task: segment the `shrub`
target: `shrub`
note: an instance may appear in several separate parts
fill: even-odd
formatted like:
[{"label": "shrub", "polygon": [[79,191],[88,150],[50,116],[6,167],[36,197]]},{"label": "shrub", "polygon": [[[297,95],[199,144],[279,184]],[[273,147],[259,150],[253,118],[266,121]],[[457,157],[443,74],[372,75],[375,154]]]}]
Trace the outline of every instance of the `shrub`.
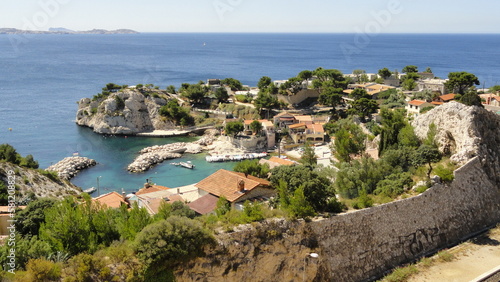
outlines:
[{"label": "shrub", "polygon": [[26,268],[28,281],[55,281],[60,279],[61,275],[61,265],[53,262],[42,259],[31,259],[27,264]]},{"label": "shrub", "polygon": [[440,177],[443,182],[452,182],[454,178],[453,169],[448,167],[445,167],[441,164],[434,168],[434,173],[438,176]]},{"label": "shrub", "polygon": [[359,194],[360,194],[356,201],[353,205],[353,208],[357,209],[361,209],[371,207],[373,206],[373,200],[367,195],[366,191],[362,190]]},{"label": "shrub", "polygon": [[125,104],[124,100],[120,97],[119,96],[115,96],[115,98],[114,98],[117,105],[117,109],[119,110],[123,110],[125,108]]},{"label": "shrub", "polygon": [[454,260],[455,259],[455,255],[446,250],[444,250],[437,253],[437,255],[438,259],[443,262],[449,262]]},{"label": "shrub", "polygon": [[428,190],[428,187],[426,185],[422,185],[415,188],[415,190],[416,192],[421,193],[426,192],[424,191]]},{"label": "shrub", "polygon": [[385,277],[384,281],[391,282],[399,282],[406,281],[413,275],[418,273],[418,268],[414,265],[408,265],[410,266],[396,268],[392,273]]},{"label": "shrub", "polygon": [[212,235],[202,227],[200,222],[183,217],[173,216],[165,220],[163,220],[149,225],[140,232],[134,242],[134,249],[139,259],[143,261],[148,269],[158,272],[172,267],[177,263],[184,262],[203,253],[203,247],[214,242]]}]

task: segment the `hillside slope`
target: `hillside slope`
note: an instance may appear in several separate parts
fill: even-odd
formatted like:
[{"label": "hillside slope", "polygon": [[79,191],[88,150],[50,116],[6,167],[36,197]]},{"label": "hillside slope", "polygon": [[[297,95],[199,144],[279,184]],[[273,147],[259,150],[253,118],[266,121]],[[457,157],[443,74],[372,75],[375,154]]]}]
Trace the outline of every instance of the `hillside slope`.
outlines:
[{"label": "hillside slope", "polygon": [[54,180],[47,176],[42,174],[38,170],[21,167],[17,165],[5,162],[0,162],[0,181],[7,183],[8,175],[9,171],[14,171],[16,190],[20,195],[20,199],[26,196],[31,192],[38,197],[50,197],[61,198],[68,195],[75,195],[81,193],[81,189],[67,181]]}]

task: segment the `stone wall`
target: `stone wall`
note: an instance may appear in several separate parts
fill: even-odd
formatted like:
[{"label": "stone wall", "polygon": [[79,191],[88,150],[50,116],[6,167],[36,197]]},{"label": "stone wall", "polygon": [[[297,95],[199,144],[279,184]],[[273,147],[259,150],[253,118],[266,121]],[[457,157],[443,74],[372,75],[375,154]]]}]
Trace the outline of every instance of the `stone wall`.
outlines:
[{"label": "stone wall", "polygon": [[287,95],[277,95],[278,100],[285,102],[291,105],[296,104],[298,104],[302,102],[308,98],[318,98],[319,96],[319,91],[312,89],[306,89],[308,90],[303,90],[299,91],[296,95],[289,96]]},{"label": "stone wall", "polygon": [[[424,255],[455,244],[480,231],[500,222],[500,195],[499,184],[487,175],[480,159],[475,157],[455,172],[455,180],[449,185],[438,184],[419,196],[355,212],[340,215],[327,219],[305,223],[304,221],[292,222],[277,220],[261,224],[246,225],[239,231],[218,235],[219,245],[207,251],[207,256],[193,261],[176,271],[178,281],[321,281],[359,281],[372,280],[398,265],[412,261]],[[311,252],[319,253],[318,259],[308,256]]]}]

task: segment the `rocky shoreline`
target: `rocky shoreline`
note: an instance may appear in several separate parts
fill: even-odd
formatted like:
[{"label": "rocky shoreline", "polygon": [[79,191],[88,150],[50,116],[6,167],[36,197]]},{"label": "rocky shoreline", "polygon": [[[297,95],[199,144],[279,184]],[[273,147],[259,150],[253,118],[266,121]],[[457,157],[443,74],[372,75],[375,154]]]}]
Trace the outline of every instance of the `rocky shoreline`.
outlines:
[{"label": "rocky shoreline", "polygon": [[84,157],[74,156],[76,157],[68,157],[49,167],[45,170],[53,171],[58,173],[59,178],[68,180],[75,176],[80,171],[89,167],[94,166],[98,163],[95,160]]},{"label": "rocky shoreline", "polygon": [[183,153],[196,154],[200,153],[208,149],[207,146],[211,145],[215,141],[218,130],[207,130],[203,136],[198,140],[190,143],[180,142],[170,144],[153,146],[142,149],[139,153],[140,154],[127,168],[128,171],[135,173],[145,172],[153,166],[169,159],[181,158]]}]

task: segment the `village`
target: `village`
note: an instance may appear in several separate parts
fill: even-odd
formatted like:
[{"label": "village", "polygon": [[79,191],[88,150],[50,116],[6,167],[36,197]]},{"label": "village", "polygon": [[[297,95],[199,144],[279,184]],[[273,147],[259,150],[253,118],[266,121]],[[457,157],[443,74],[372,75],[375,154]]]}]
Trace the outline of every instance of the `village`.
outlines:
[{"label": "village", "polygon": [[[332,153],[334,137],[325,128],[334,114],[347,113],[355,100],[353,92],[362,90],[371,100],[376,102],[376,107],[364,114],[373,122],[381,124],[379,107],[404,108],[408,119],[412,119],[434,108],[455,100],[457,94],[451,93],[446,85],[447,80],[435,77],[430,70],[423,72],[416,72],[416,66],[409,78],[407,73],[384,73],[382,69],[378,74],[359,71],[343,76],[348,83],[341,93],[342,97],[335,105],[328,105],[320,90],[315,87],[313,82],[319,78],[312,74],[290,86],[294,79],[273,81],[264,87],[282,90],[275,95],[282,108],[268,109],[263,115],[267,119],[245,119],[225,111],[216,95],[211,94],[190,110],[195,113],[219,120],[219,136],[217,140],[218,146],[212,146],[206,158],[206,162],[235,161],[259,158],[259,164],[266,164],[270,169],[280,166],[291,166],[299,164],[305,145],[312,147],[316,155],[316,162],[319,166],[337,169],[334,164],[339,162]],[[277,195],[269,180],[238,172],[221,169],[197,183],[180,187],[166,187],[153,182],[149,179],[137,192],[128,194],[113,192],[98,196],[93,200],[111,208],[119,208],[122,204],[131,207],[134,203],[144,208],[152,215],[156,214],[163,203],[183,202],[199,216],[216,212],[218,200],[222,197],[230,202],[232,208],[242,210],[245,201],[258,202],[267,202]],[[236,87],[224,83],[219,79],[208,79],[203,86],[209,89],[209,93],[227,92],[226,103],[253,108],[263,89],[241,85]],[[500,96],[496,93],[489,93],[488,89],[479,89],[478,94],[484,107],[500,115]],[[376,143],[368,142],[365,153],[376,160],[380,157]],[[371,134],[366,126],[357,120],[366,133]],[[176,98],[183,103],[182,94],[176,94]],[[214,109],[202,105],[216,105],[220,104]],[[408,88],[408,79],[413,80]]]}]

